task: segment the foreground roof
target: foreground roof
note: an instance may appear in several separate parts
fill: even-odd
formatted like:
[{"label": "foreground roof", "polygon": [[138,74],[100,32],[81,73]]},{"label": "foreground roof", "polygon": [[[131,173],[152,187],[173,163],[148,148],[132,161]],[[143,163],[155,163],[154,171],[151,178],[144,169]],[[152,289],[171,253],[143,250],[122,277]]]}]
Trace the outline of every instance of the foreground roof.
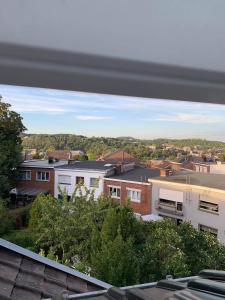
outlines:
[{"label": "foreground roof", "polygon": [[199,276],[178,279],[162,280],[158,282],[127,287],[121,288],[111,288],[107,291],[104,291],[80,295],[75,295],[70,297],[71,300],[79,299],[92,300],[162,300],[218,300],[225,299],[225,271],[220,271],[205,270],[200,272]]},{"label": "foreground roof", "polygon": [[150,168],[139,167],[135,167],[135,168],[131,170],[117,175],[109,176],[106,178],[113,179],[124,180],[126,181],[141,182],[139,183],[143,182],[147,183],[150,178],[158,177],[160,174],[160,170],[155,168],[150,169]]},{"label": "foreground roof", "polygon": [[39,300],[48,298],[52,299],[54,297],[61,295],[64,290],[68,295],[101,290],[112,287],[109,284],[88,276],[73,269],[36,254],[26,249],[20,247],[7,241],[0,239],[0,299]]},{"label": "foreground roof", "polygon": [[159,180],[163,182],[168,182],[180,184],[185,184],[197,186],[206,187],[214,189],[225,190],[225,175],[223,174],[217,174],[201,173],[189,171],[179,171],[181,172],[177,172],[170,176],[154,178],[153,181],[155,180]]},{"label": "foreground roof", "polygon": [[76,161],[67,165],[59,166],[58,166],[55,168],[62,169],[72,169],[70,170],[77,169],[96,170],[104,171],[105,170],[109,170],[115,167],[115,165],[110,163],[104,162],[106,161],[100,161],[89,160],[85,161]]}]

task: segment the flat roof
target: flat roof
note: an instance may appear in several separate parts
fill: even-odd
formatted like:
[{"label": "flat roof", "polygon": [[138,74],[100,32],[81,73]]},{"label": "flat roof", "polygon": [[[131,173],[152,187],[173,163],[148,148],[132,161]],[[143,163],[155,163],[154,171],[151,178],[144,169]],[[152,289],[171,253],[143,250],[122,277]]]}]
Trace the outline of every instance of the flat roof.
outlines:
[{"label": "flat roof", "polygon": [[69,169],[67,170],[79,169],[94,170],[103,171],[111,169],[117,166],[115,165],[105,161],[100,161],[89,160],[85,161],[77,161],[73,163],[68,164],[59,166],[56,166],[57,169]]},{"label": "flat roof", "polygon": [[155,168],[136,167],[135,168],[129,171],[116,175],[106,177],[106,179],[109,178],[121,180],[131,181],[136,182],[143,182],[148,183],[148,179],[155,177],[158,177],[160,173],[160,170]]},{"label": "flat roof", "polygon": [[160,177],[155,178],[152,180],[158,180],[164,182],[168,182],[180,184],[185,184],[189,185],[200,186],[214,189],[225,190],[225,175],[223,174],[215,174],[201,173],[190,171],[179,171],[181,172],[177,172],[170,176]]},{"label": "flat roof", "polygon": [[53,168],[57,166],[65,165],[69,162],[66,160],[61,160],[50,163],[49,162],[48,160],[40,159],[36,159],[34,160],[29,160],[25,161],[20,164],[20,167],[25,167],[42,168]]}]

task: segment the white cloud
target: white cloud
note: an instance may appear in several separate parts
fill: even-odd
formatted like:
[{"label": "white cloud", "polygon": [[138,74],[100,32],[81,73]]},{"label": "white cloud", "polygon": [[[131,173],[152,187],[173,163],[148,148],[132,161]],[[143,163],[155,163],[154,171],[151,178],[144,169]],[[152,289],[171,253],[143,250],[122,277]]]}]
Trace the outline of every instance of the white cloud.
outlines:
[{"label": "white cloud", "polygon": [[89,115],[80,115],[76,117],[78,118],[76,119],[83,121],[90,121],[105,120],[109,120],[114,118],[110,116],[105,116]]},{"label": "white cloud", "polygon": [[214,115],[213,115],[209,113],[198,114],[194,113],[178,113],[171,115],[165,114],[167,115],[161,115],[160,117],[156,118],[149,118],[144,120],[148,121],[152,121],[171,122],[179,122],[197,124],[212,124],[225,122],[225,117]]}]

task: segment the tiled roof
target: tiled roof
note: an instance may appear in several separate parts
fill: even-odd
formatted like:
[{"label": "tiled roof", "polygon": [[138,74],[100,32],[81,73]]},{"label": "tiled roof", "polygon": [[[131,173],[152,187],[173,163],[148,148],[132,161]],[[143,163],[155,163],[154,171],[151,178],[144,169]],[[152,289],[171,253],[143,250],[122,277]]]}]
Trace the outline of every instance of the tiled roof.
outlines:
[{"label": "tiled roof", "polygon": [[160,175],[160,170],[155,168],[150,169],[150,168],[139,167],[135,167],[135,168],[129,171],[122,173],[118,175],[109,176],[106,178],[105,179],[109,178],[110,180],[111,178],[114,179],[123,180],[137,182],[148,182],[148,179],[152,178],[157,177]]},{"label": "tiled roof", "polygon": [[67,160],[71,159],[72,155],[73,154],[69,151],[65,150],[57,150],[53,151],[47,151],[45,157],[47,158],[51,157],[62,160]]},{"label": "tiled roof", "polygon": [[112,152],[102,156],[97,160],[112,162],[117,163],[126,163],[135,162],[139,161],[127,152],[123,150],[118,150],[113,152]]},{"label": "tiled roof", "polygon": [[114,165],[104,161],[95,161],[89,160],[87,161],[77,161],[73,163],[70,163],[70,164],[57,167],[55,168],[62,169],[79,169],[96,170],[102,170],[102,171],[111,169],[116,166]]},{"label": "tiled roof", "polygon": [[111,288],[107,291],[96,292],[80,295],[75,295],[70,297],[70,300],[78,300],[82,299],[89,300],[155,300],[220,300],[225,299],[225,272],[223,271],[203,270],[205,271],[200,272],[198,276],[183,278],[162,280],[158,282],[143,284],[132,286],[120,288]]},{"label": "tiled roof", "polygon": [[52,299],[57,296],[61,295],[63,291],[71,295],[87,292],[100,290],[111,287],[108,284],[86,275],[75,270],[38,255],[30,251],[15,245],[0,238],[0,299],[3,300],[15,299],[22,300],[37,300],[49,298]]}]

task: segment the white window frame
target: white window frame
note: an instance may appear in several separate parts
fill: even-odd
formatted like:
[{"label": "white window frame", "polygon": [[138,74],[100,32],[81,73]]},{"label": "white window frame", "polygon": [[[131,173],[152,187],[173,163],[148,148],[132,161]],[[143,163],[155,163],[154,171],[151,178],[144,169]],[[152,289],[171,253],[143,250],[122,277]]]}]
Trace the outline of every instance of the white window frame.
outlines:
[{"label": "white window frame", "polygon": [[[212,234],[217,237],[218,237],[218,230],[217,228],[213,228],[213,227],[202,224],[199,223],[198,226],[198,228],[200,231]],[[204,227],[202,230],[201,227]]]},{"label": "white window frame", "polygon": [[[141,203],[141,192],[143,192],[139,189],[130,188],[126,188],[127,192],[127,196],[132,202]],[[140,193],[140,199],[133,198],[128,196],[128,191],[139,193]]]},{"label": "white window frame", "polygon": [[[99,181],[100,179],[96,177],[90,177],[90,182],[89,186],[93,188],[99,188]],[[97,183],[93,185],[91,182],[93,180]]]},{"label": "white window frame", "polygon": [[[108,185],[109,193],[109,195],[113,198],[120,199],[121,197],[121,187],[119,186]],[[111,195],[110,190],[112,188],[114,188],[120,191],[120,196],[116,196]],[[118,193],[116,190],[116,194],[118,195]]]},{"label": "white window frame", "polygon": [[[31,181],[31,170],[19,170],[19,180],[24,181]],[[26,172],[26,178],[25,179],[21,179],[20,174],[20,172]],[[27,173],[29,173],[29,178],[27,178]]]},{"label": "white window frame", "polygon": [[[200,199],[199,202],[199,210],[206,212],[215,214],[219,214],[219,204],[217,203],[212,202],[208,201],[207,201]],[[213,204],[214,205],[216,206],[217,204],[218,210],[218,211],[211,210],[206,208],[201,207],[201,202],[205,202],[207,204],[208,202],[210,208],[211,203],[213,208]]]},{"label": "white window frame", "polygon": [[[49,171],[37,171],[36,174],[36,181],[49,182],[50,180],[50,173]],[[39,179],[38,177],[38,173],[45,173],[45,179]],[[46,175],[48,172],[49,176],[48,175],[49,178],[47,179],[46,180]]]},{"label": "white window frame", "polygon": [[[58,176],[58,184],[67,185],[71,185],[72,181],[72,177],[70,175],[60,174]],[[70,179],[70,183],[65,181],[66,182],[61,182],[60,179],[60,177],[68,177]]]}]

